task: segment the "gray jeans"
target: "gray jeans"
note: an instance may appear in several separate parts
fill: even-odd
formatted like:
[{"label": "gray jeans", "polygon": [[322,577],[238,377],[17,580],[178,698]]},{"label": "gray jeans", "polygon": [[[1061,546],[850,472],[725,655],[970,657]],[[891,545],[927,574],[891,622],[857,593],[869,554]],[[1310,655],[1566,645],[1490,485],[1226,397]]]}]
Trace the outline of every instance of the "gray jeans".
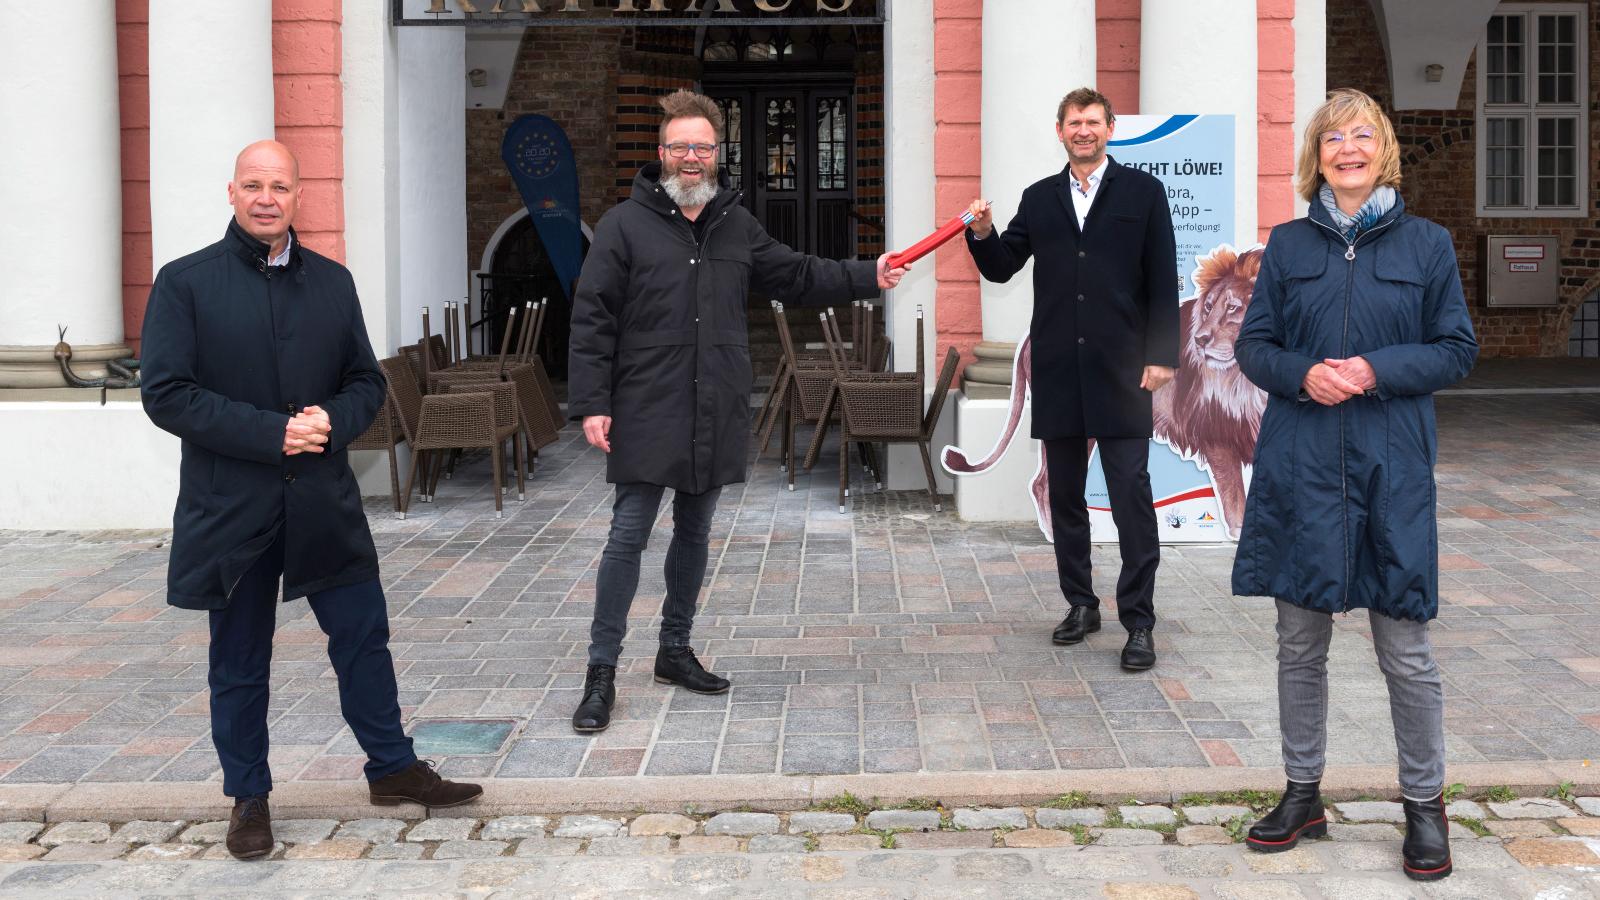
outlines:
[{"label": "gray jeans", "polygon": [[[637,590],[641,561],[666,488],[641,482],[616,484],[613,517],[597,578],[596,601],[588,652],[590,664],[617,665],[631,605]],[[664,563],[666,589],[659,640],[665,646],[689,644],[699,592],[707,569],[709,534],[720,488],[696,495],[675,492],[673,499],[673,534]]]},{"label": "gray jeans", "polygon": [[[1386,678],[1398,754],[1399,782],[1404,796],[1422,801],[1439,795],[1444,785],[1445,768],[1442,682],[1433,656],[1427,623],[1399,620],[1372,612],[1368,614],[1379,666]],[[1277,604],[1278,664],[1278,691],[1283,758],[1290,781],[1320,782],[1325,766],[1328,688],[1326,663],[1333,627],[1331,614],[1309,611],[1279,600]]]}]

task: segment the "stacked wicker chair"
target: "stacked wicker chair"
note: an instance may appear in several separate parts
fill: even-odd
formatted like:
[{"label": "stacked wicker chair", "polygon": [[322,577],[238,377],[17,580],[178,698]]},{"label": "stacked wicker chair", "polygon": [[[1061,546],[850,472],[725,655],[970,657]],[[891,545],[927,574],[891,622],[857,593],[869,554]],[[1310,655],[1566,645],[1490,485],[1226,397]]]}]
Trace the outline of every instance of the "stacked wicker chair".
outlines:
[{"label": "stacked wicker chair", "polygon": [[496,517],[503,516],[503,492],[504,446],[508,440],[513,442],[520,500],[524,490],[520,444],[515,441],[519,427],[515,393],[510,384],[493,383],[465,386],[469,389],[423,395],[404,355],[380,360],[379,365],[387,381],[387,395],[413,454],[405,485],[400,494],[399,515],[404,518],[408,510],[411,491],[420,466],[425,468],[421,490],[423,500],[430,499],[438,477],[438,451],[482,448],[490,451],[493,470]]},{"label": "stacked wicker chair", "polygon": [[[839,511],[846,512],[849,486],[848,449],[849,443],[916,443],[920,451],[930,498],[936,511],[942,510],[934,475],[929,445],[960,361],[955,348],[948,348],[929,406],[923,409],[924,369],[923,312],[917,308],[916,369],[909,377],[899,373],[868,373],[851,370],[836,324],[824,318],[825,335],[833,362],[833,384],[817,411],[819,422],[826,423],[837,407],[840,414],[840,478]],[[805,462],[808,470],[814,463],[821,449],[822,428],[818,428]]]}]

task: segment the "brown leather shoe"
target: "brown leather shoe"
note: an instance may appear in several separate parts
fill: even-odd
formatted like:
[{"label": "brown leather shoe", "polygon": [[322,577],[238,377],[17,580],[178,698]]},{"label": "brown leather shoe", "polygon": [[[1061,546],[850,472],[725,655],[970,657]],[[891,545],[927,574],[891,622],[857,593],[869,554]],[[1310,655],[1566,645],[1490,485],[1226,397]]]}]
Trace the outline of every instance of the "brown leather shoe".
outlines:
[{"label": "brown leather shoe", "polygon": [[267,855],[273,850],[274,842],[268,804],[265,796],[237,800],[232,810],[226,837],[226,846],[231,855],[240,860],[253,859]]},{"label": "brown leather shoe", "polygon": [[369,783],[371,803],[382,805],[394,805],[404,802],[415,802],[430,808],[452,807],[475,801],[482,793],[482,786],[445,780],[435,772],[431,760],[418,760],[408,768]]}]

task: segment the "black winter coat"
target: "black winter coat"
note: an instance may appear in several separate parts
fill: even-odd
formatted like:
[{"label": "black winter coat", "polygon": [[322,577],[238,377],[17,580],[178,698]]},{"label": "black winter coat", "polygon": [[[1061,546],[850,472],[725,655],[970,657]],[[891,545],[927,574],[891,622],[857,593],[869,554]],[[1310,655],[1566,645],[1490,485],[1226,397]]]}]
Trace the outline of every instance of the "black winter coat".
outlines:
[{"label": "black winter coat", "polygon": [[630,198],[602,215],[582,269],[572,312],[569,352],[569,415],[574,419],[598,415],[612,417],[606,479],[613,483],[648,483],[694,494],[746,479],[752,375],[748,343],[747,298],[752,287],[781,302],[840,303],[877,296],[875,264],[870,261],[836,261],[800,254],[771,238],[721,177],[723,188],[699,214],[706,219],[703,240],[697,244],[692,225],[659,185],[660,163],[649,164],[637,174]]},{"label": "black winter coat", "polygon": [[[1407,214],[1398,198],[1395,207],[1349,245],[1319,202],[1311,203],[1310,216],[1277,226],[1272,231],[1235,349],[1242,373],[1269,395],[1255,450],[1253,475],[1233,571],[1233,593],[1277,598],[1303,608],[1330,613],[1363,607],[1391,618],[1426,621],[1436,616],[1439,598],[1434,468],[1437,446],[1432,393],[1462,379],[1473,366],[1478,349],[1464,297],[1451,236],[1442,226]],[[1301,394],[1305,375],[1322,359],[1362,356],[1375,372],[1376,389],[1330,408]]]},{"label": "black winter coat", "polygon": [[1147,364],[1177,368],[1179,313],[1175,241],[1165,189],[1158,178],[1110,160],[1090,210],[1087,230],[1081,227],[1072,201],[1068,168],[1025,189],[1016,214],[1003,232],[979,241],[969,228],[965,239],[980,272],[987,280],[1005,283],[1034,257],[1031,339],[1032,437],[1037,439],[1088,438],[1149,438],[1152,434],[1152,394],[1139,386]]},{"label": "black winter coat", "polygon": [[[169,604],[187,609],[225,608],[236,583],[281,531],[286,542],[283,595],[285,600],[378,577],[378,561],[345,447],[372,423],[386,389],[368,339],[349,270],[294,241],[289,264],[281,270],[266,267],[267,247],[231,222],[222,241],[163,266],[153,286],[142,330],[142,400],[151,421],[182,439],[182,457],[168,578]],[[326,410],[332,429],[323,454],[283,455],[284,430],[293,412],[314,404]]]}]

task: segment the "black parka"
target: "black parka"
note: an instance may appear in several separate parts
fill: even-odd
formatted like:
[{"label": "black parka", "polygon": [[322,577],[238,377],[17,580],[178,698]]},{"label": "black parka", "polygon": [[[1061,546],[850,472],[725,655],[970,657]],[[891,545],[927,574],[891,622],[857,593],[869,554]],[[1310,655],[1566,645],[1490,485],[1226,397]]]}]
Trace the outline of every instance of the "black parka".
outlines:
[{"label": "black parka", "polygon": [[1032,437],[1037,439],[1092,438],[1149,438],[1152,434],[1152,394],[1139,386],[1146,365],[1177,367],[1179,313],[1175,240],[1165,189],[1158,179],[1140,170],[1119,165],[1113,158],[1105,170],[1084,229],[1078,222],[1067,169],[1031,185],[1023,193],[1017,212],[1005,230],[978,241],[969,228],[965,238],[980,272],[989,281],[1006,282],[1034,258],[1031,332]]},{"label": "black parka", "polygon": [[746,479],[752,374],[748,343],[746,299],[752,288],[784,303],[840,303],[877,296],[875,265],[872,261],[836,261],[800,254],[771,238],[721,177],[723,188],[699,214],[705,219],[703,239],[697,244],[693,226],[659,185],[660,163],[652,163],[637,173],[630,198],[601,216],[581,273],[572,313],[569,358],[569,414],[574,420],[596,415],[612,417],[606,479],[613,483],[649,483],[695,494]]},{"label": "black parka", "polygon": [[[239,579],[281,532],[285,541],[284,600],[377,578],[377,558],[345,447],[370,425],[384,397],[384,381],[369,344],[352,278],[346,268],[293,242],[289,265],[279,270],[266,267],[268,248],[233,221],[221,241],[163,266],[154,283],[142,330],[142,400],[152,422],[182,439],[182,456],[168,577],[169,604],[192,609],[223,609]],[[283,455],[285,426],[293,413],[313,404],[326,410],[332,429],[323,454]]]}]

